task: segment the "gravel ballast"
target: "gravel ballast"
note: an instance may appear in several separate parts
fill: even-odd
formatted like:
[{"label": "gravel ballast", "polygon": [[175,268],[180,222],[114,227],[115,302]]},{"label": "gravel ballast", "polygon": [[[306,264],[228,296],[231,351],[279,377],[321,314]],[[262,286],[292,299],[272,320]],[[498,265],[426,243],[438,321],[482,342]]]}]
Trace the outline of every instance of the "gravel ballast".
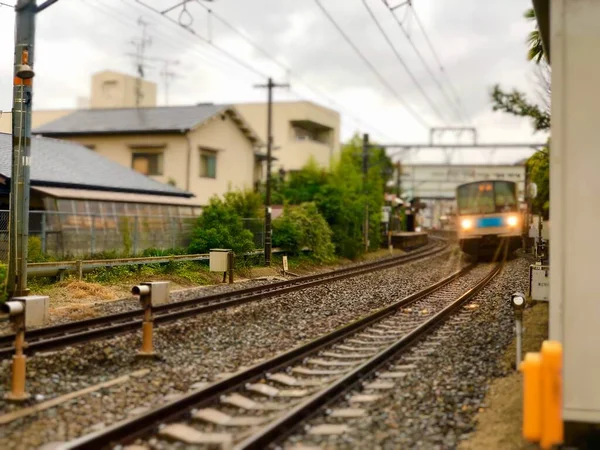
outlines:
[{"label": "gravel ballast", "polygon": [[[507,375],[506,368],[501,363],[504,352],[514,336],[512,310],[509,302],[510,294],[516,291],[526,292],[529,261],[523,257],[509,262],[501,274],[470,302],[477,306],[468,314],[468,319],[463,325],[453,320],[439,330],[451,330],[450,336],[445,337],[434,352],[418,363],[392,390],[383,392],[381,398],[374,403],[364,406],[368,411],[368,417],[357,419],[344,419],[344,423],[349,427],[349,432],[338,436],[314,436],[304,432],[293,435],[285,444],[285,448],[290,448],[299,443],[306,445],[317,445],[323,448],[350,449],[360,448],[385,449],[409,448],[430,449],[454,449],[476,428],[475,417],[480,408],[485,408],[484,399],[492,379]],[[320,412],[307,425],[312,426],[324,423],[335,423],[335,419],[330,418]],[[342,400],[332,403],[329,408],[348,407]]]},{"label": "gravel ballast", "polygon": [[[167,396],[187,392],[194,383],[213,381],[220,373],[233,371],[296,346],[416,291],[459,269],[462,263],[460,253],[452,249],[434,257],[383,271],[355,277],[242,306],[209,314],[157,329],[155,336],[155,346],[161,357],[160,361],[138,360],[135,355],[140,345],[139,332],[110,340],[91,343],[45,355],[36,355],[28,361],[29,380],[27,389],[40,400],[71,392],[145,368],[152,370],[148,374],[76,399],[55,408],[17,420],[0,428],[0,448],[35,448],[44,443],[69,440],[127,417],[131,412],[140,413],[144,407],[155,406]],[[9,361],[2,361],[4,380],[0,394],[4,394],[10,371]],[[1,411],[6,412],[17,407],[0,401]]]}]

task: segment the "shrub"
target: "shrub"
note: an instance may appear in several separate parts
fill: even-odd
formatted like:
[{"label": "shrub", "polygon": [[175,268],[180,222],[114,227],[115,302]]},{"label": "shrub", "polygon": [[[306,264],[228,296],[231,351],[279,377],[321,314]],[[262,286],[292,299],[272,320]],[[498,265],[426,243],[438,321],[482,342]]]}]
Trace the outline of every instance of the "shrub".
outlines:
[{"label": "shrub", "polygon": [[331,241],[332,235],[331,229],[323,217],[319,212],[315,204],[311,203],[304,203],[297,207],[287,210],[282,217],[274,221],[273,226],[273,242],[275,246],[279,246],[293,254],[298,254],[304,247],[312,250],[314,258],[320,261],[327,261],[334,257],[334,246]]},{"label": "shrub", "polygon": [[28,249],[27,258],[29,262],[42,262],[46,260],[45,256],[42,251],[42,242],[40,238],[36,236],[28,236]]},{"label": "shrub", "polygon": [[191,242],[188,249],[189,253],[206,253],[212,248],[230,248],[236,253],[241,253],[248,252],[254,249],[254,241],[252,232],[248,230],[244,229],[242,218],[237,212],[232,204],[222,200],[217,197],[213,197],[210,201],[210,204],[204,209],[202,214],[197,220],[196,225],[192,233]]}]

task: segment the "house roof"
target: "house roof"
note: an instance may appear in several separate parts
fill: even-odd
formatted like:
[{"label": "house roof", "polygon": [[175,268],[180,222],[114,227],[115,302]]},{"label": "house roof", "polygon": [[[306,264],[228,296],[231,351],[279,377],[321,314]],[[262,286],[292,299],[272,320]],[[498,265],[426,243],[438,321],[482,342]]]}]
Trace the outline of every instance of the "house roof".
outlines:
[{"label": "house roof", "polygon": [[[124,166],[114,162],[79,144],[55,139],[34,136],[32,138],[30,179],[33,186],[47,186],[120,192],[142,193],[156,195],[166,195],[192,198],[193,194],[170,185],[161,183]],[[11,148],[12,136],[6,133],[0,133],[0,174],[7,179],[11,178],[12,158]]]},{"label": "house roof", "polygon": [[259,142],[259,139],[234,108],[228,105],[200,104],[191,106],[104,109],[92,109],[78,110],[64,117],[36,128],[32,133],[50,136],[113,134],[156,133],[184,133],[201,125],[218,115],[225,114],[229,116],[247,136],[252,142]]}]

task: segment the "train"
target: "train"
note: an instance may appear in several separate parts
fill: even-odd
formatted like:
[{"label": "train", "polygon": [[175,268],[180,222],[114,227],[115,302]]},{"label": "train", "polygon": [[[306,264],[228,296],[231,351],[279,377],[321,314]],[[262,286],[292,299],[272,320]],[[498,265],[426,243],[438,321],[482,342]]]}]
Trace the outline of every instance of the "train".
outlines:
[{"label": "train", "polygon": [[477,257],[498,256],[505,257],[522,247],[522,237],[523,215],[520,210],[516,182],[501,180],[487,180],[467,183],[458,186],[456,190],[457,212],[457,236],[461,250],[466,254]]}]

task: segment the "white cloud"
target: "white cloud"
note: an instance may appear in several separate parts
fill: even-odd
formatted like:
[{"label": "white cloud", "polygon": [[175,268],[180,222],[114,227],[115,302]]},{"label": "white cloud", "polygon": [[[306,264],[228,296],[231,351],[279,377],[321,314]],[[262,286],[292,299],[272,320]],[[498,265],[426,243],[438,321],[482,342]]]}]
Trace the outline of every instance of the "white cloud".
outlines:
[{"label": "white cloud", "polygon": [[[146,53],[150,56],[179,60],[178,75],[170,84],[170,104],[187,104],[208,101],[218,103],[264,100],[266,92],[252,88],[253,84],[264,81],[193,36],[131,0],[62,0],[38,16],[34,105],[40,109],[75,107],[77,97],[88,95],[90,74],[101,70],[110,69],[134,73],[132,59],[126,55],[135,49],[129,42],[139,36],[138,17],[143,16],[150,25],[148,30],[154,41]],[[371,126],[359,130],[370,132],[374,139],[407,142],[425,141],[429,134],[379,82],[317,8],[314,1],[270,0],[216,0],[208,5],[286,65],[305,82],[327,96],[317,95],[292,76],[292,92],[277,90],[276,99],[295,99],[299,95],[338,109],[342,104],[343,138],[359,129],[347,112]],[[419,0],[414,6],[438,53],[446,72],[484,141],[542,141],[544,136],[533,136],[529,122],[491,111],[489,91],[493,84],[500,83],[507,88],[516,87],[534,96],[533,65],[526,60],[526,35],[533,25],[521,16],[530,5],[529,0],[488,1],[484,9],[481,0]],[[439,125],[439,121],[397,60],[359,0],[321,0],[323,4],[398,93],[429,123]],[[369,4],[423,88],[446,116],[450,116],[444,97],[413,51],[381,0],[368,0]],[[282,81],[287,81],[287,73],[214,18],[211,25],[213,41],[259,71]],[[0,10],[0,109],[10,109],[12,88],[13,12],[3,6]],[[194,18],[193,29],[206,39],[210,35],[206,11],[192,1],[188,9]],[[425,41],[413,19],[408,25],[411,37],[436,74],[440,75]],[[159,77],[160,63],[156,63],[147,77],[159,83],[159,102],[164,100],[163,84]],[[177,0],[144,0],[159,9],[175,4]],[[482,159],[471,153],[461,154],[463,161]],[[516,152],[498,154],[494,158],[518,158]],[[177,19],[177,10],[169,16]],[[328,98],[335,100],[336,106],[331,105]]]}]

